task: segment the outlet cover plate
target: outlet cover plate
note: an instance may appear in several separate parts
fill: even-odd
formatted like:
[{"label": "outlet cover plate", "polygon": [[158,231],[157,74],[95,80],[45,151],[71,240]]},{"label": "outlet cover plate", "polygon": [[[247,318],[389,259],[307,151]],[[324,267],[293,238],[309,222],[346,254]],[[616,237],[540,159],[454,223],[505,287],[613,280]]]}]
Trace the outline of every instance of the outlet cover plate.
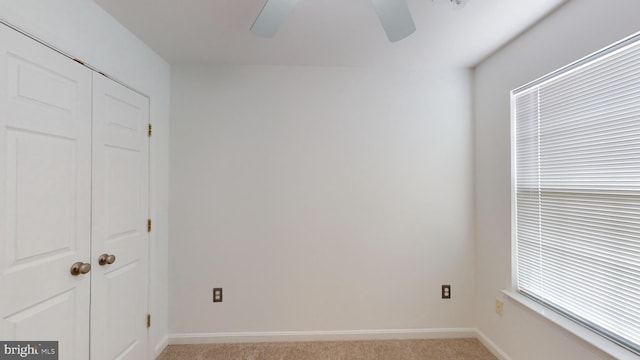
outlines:
[{"label": "outlet cover plate", "polygon": [[451,299],[451,285],[442,285],[441,294],[442,299]]},{"label": "outlet cover plate", "polygon": [[495,311],[498,315],[502,316],[503,312],[503,301],[500,299],[496,298],[495,307]]},{"label": "outlet cover plate", "polygon": [[214,303],[218,302],[222,302],[223,300],[222,292],[222,288],[213,288],[213,301]]}]

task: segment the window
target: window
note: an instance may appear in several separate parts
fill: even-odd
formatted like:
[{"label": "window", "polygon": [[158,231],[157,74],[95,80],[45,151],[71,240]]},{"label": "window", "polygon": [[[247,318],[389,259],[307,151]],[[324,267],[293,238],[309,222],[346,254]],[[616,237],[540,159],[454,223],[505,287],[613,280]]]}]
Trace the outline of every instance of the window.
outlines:
[{"label": "window", "polygon": [[640,35],[636,35],[512,92],[513,219],[515,279],[517,291],[591,329],[634,352],[640,354]]}]

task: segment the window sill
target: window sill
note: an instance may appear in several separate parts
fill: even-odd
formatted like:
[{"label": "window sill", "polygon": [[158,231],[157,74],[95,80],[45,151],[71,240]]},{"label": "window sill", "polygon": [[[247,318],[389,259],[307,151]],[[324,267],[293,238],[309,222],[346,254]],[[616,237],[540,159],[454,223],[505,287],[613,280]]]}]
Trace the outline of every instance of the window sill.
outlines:
[{"label": "window sill", "polygon": [[536,313],[546,319],[590,344],[613,357],[617,359],[631,359],[636,360],[640,359],[638,355],[601,336],[587,328],[563,316],[512,290],[503,290],[502,292],[510,299]]}]

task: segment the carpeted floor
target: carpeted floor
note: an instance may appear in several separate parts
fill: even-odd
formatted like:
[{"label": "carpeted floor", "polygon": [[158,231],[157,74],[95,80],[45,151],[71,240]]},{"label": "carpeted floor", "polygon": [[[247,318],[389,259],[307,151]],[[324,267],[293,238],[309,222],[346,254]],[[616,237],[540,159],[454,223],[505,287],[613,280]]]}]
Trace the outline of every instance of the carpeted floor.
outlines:
[{"label": "carpeted floor", "polygon": [[477,339],[430,339],[428,340],[407,340],[320,342],[262,343],[240,344],[177,345],[169,345],[157,360],[335,360],[497,360]]}]

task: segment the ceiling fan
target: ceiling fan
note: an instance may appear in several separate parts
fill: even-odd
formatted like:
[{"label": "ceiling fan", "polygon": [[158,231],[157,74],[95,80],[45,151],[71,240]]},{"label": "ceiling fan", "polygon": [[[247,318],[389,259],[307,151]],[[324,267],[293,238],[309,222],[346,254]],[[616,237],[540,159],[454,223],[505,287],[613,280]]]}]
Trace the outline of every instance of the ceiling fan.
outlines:
[{"label": "ceiling fan", "polygon": [[[416,29],[409,9],[406,0],[371,0],[380,21],[390,42],[395,42],[403,39],[412,34]],[[251,28],[252,33],[258,36],[265,37],[274,37],[279,27],[285,20],[288,15],[295,5],[298,0],[267,0],[263,8]],[[468,0],[449,0],[453,5],[460,6],[464,6]]]}]

